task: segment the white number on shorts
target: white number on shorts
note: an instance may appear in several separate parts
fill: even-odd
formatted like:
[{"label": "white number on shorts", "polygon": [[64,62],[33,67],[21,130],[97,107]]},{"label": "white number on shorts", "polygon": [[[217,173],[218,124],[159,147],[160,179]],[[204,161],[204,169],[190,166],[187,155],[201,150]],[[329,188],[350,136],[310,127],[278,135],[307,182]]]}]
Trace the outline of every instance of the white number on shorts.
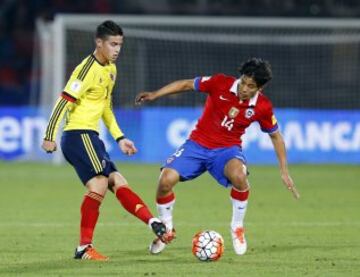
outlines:
[{"label": "white number on shorts", "polygon": [[184,148],[177,150],[174,154],[175,157],[180,157],[182,154],[184,150]]}]

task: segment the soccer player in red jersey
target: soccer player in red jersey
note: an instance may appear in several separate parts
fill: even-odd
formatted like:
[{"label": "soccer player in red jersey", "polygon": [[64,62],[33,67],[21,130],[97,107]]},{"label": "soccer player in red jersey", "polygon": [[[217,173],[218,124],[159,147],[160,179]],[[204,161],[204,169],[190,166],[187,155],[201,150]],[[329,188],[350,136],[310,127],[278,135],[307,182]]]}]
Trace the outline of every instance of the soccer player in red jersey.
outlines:
[{"label": "soccer player in red jersey", "polygon": [[[134,103],[139,104],[149,101],[153,101],[163,96],[193,90],[207,93],[207,98],[203,112],[189,138],[166,162],[161,171],[156,198],[158,212],[160,218],[175,238],[175,231],[173,227],[172,212],[175,201],[173,187],[180,181],[186,181],[196,178],[207,170],[223,187],[231,187],[231,195],[233,210],[231,225],[231,233],[235,252],[239,255],[245,254],[247,247],[244,228],[244,221],[248,200],[250,187],[247,177],[246,161],[241,148],[241,137],[244,133],[246,128],[253,122],[258,122],[263,132],[268,133],[271,139],[278,159],[282,181],[293,194],[296,199],[300,197],[290,176],[288,170],[285,145],[274,114],[271,101],[264,95],[263,88],[272,78],[271,66],[268,62],[258,58],[253,58],[243,63],[239,71],[240,75],[238,79],[223,74],[219,74],[208,77],[199,77],[192,79],[175,81],[153,92],[143,92],[137,95]],[[160,253],[165,247],[165,243],[156,238],[150,245],[150,253]]]},{"label": "soccer player in red jersey", "polygon": [[61,149],[67,161],[73,166],[86,189],[81,207],[80,236],[79,246],[75,250],[75,259],[105,260],[109,259],[95,250],[92,244],[94,231],[99,215],[100,206],[108,189],[112,191],[122,206],[129,212],[147,224],[160,239],[166,240],[166,227],[161,221],[153,216],[144,202],[130,187],[127,181],[118,171],[115,165],[110,159],[103,143],[99,137],[99,123],[102,119],[122,152],[127,155],[134,155],[138,151],[132,141],[126,138],[117,123],[112,108],[112,94],[116,77],[116,69],[115,62],[119,55],[123,41],[123,32],[120,26],[112,21],[105,21],[96,28],[96,50],[87,57],[76,67],[62,93],[55,105],[47,127],[42,147],[47,153],[52,153],[57,147],[55,140],[58,127],[62,118],[66,113],[66,121],[61,141]]}]

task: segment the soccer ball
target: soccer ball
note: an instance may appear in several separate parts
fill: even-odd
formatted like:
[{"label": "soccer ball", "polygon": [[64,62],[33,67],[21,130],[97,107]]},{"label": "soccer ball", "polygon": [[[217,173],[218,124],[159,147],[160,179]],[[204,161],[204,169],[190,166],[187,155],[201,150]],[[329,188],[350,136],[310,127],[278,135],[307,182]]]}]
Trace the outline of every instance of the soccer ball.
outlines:
[{"label": "soccer ball", "polygon": [[200,231],[193,237],[192,244],[192,253],[201,261],[215,261],[219,259],[222,255],[224,251],[224,241],[221,235],[215,231],[209,230],[204,231]]}]

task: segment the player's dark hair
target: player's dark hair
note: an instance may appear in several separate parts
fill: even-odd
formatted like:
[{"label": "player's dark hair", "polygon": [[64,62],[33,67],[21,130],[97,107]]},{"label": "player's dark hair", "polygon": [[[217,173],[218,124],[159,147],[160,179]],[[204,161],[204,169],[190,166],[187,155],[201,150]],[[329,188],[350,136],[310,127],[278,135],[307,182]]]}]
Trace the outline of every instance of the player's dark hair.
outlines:
[{"label": "player's dark hair", "polygon": [[256,83],[258,87],[262,87],[272,79],[272,75],[271,66],[269,62],[264,60],[260,58],[251,58],[242,64],[238,70],[240,74],[240,76],[243,75],[253,78]]},{"label": "player's dark hair", "polygon": [[96,33],[96,38],[99,38],[104,40],[109,36],[116,36],[118,35],[123,36],[123,32],[121,27],[117,24],[114,22],[110,20],[107,20],[97,26]]}]

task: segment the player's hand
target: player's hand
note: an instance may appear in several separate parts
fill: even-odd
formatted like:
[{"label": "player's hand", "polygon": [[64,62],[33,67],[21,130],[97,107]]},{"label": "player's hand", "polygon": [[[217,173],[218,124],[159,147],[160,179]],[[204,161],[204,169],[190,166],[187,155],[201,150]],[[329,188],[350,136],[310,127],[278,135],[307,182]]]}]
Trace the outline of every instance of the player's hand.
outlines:
[{"label": "player's hand", "polygon": [[281,176],[283,182],[288,189],[289,190],[290,190],[295,198],[298,199],[300,198],[300,194],[298,192],[292,179],[289,174],[285,173],[282,173]]},{"label": "player's hand", "polygon": [[55,151],[56,151],[57,147],[56,142],[54,141],[43,140],[42,147],[43,150],[47,152],[45,153],[51,153]]},{"label": "player's hand", "polygon": [[126,138],[119,140],[118,144],[120,148],[123,153],[130,156],[136,153],[137,151],[137,150],[133,142],[130,140]]},{"label": "player's hand", "polygon": [[156,97],[155,93],[149,92],[140,92],[135,98],[135,105],[140,105],[144,103],[145,102],[152,101],[156,99]]}]

